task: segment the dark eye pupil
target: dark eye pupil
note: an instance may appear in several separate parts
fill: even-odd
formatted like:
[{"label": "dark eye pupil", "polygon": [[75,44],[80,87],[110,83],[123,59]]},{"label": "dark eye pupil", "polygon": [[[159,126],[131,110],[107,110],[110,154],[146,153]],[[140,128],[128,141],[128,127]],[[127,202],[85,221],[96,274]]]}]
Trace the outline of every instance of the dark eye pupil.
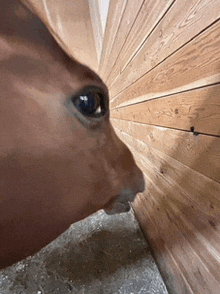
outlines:
[{"label": "dark eye pupil", "polygon": [[100,99],[98,95],[98,94],[91,93],[86,95],[81,96],[80,95],[76,102],[77,109],[78,107],[80,111],[84,113],[92,114],[92,113],[96,112],[96,111],[100,105]]},{"label": "dark eye pupil", "polygon": [[72,101],[79,112],[81,112],[83,115],[93,117],[97,117],[97,118],[102,116],[106,113],[107,109],[107,98],[105,94],[95,88],[87,88],[83,90],[80,94],[75,95],[72,97]]}]

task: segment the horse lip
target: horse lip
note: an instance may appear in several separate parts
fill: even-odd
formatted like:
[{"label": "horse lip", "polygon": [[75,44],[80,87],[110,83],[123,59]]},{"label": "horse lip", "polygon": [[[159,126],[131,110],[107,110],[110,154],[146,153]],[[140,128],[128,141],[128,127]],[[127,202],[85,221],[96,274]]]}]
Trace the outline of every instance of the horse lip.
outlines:
[{"label": "horse lip", "polygon": [[103,207],[104,211],[106,209],[107,210],[111,210],[113,207],[115,203],[119,197],[117,194],[116,196],[112,197]]}]

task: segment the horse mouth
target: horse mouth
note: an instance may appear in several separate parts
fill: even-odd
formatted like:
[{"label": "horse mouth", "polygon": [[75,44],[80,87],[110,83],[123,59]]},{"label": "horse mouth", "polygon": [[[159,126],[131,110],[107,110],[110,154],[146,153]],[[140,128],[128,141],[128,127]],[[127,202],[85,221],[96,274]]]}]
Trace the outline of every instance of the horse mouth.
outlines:
[{"label": "horse mouth", "polygon": [[118,202],[114,200],[112,200],[110,206],[108,202],[107,204],[109,205],[105,205],[103,208],[106,214],[109,215],[117,214],[121,213],[125,213],[130,211],[130,203],[128,202]]}]

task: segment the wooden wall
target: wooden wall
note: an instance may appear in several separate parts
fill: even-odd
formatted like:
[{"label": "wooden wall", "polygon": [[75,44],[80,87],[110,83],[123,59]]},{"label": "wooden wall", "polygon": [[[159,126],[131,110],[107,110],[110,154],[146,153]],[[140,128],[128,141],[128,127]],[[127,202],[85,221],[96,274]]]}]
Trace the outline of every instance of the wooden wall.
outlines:
[{"label": "wooden wall", "polygon": [[110,88],[111,121],[119,137],[128,145],[145,175],[146,191],[138,197],[134,204],[135,212],[153,252],[170,294],[220,294],[220,288],[220,0],[111,0],[107,22],[99,70],[101,76]]}]

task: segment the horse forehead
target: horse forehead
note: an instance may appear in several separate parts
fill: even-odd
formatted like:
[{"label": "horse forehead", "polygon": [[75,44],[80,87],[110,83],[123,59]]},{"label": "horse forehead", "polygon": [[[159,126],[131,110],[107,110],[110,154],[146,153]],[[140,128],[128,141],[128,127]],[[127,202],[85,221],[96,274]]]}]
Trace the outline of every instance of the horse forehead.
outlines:
[{"label": "horse forehead", "polygon": [[[51,85],[54,89],[66,90],[69,94],[73,91],[77,91],[81,88],[91,83],[101,87],[105,87],[100,78],[91,70],[87,67],[79,63],[75,60],[65,55],[61,48],[56,55],[50,53],[57,48],[51,48],[51,51],[44,47],[28,41],[28,39],[23,41],[22,39],[2,36],[0,36],[0,57],[1,75],[6,84],[12,84],[12,86],[17,86],[19,82],[20,84],[35,87],[39,89],[44,89],[47,93],[47,90],[51,91]],[[57,47],[59,46],[55,43]]]}]

